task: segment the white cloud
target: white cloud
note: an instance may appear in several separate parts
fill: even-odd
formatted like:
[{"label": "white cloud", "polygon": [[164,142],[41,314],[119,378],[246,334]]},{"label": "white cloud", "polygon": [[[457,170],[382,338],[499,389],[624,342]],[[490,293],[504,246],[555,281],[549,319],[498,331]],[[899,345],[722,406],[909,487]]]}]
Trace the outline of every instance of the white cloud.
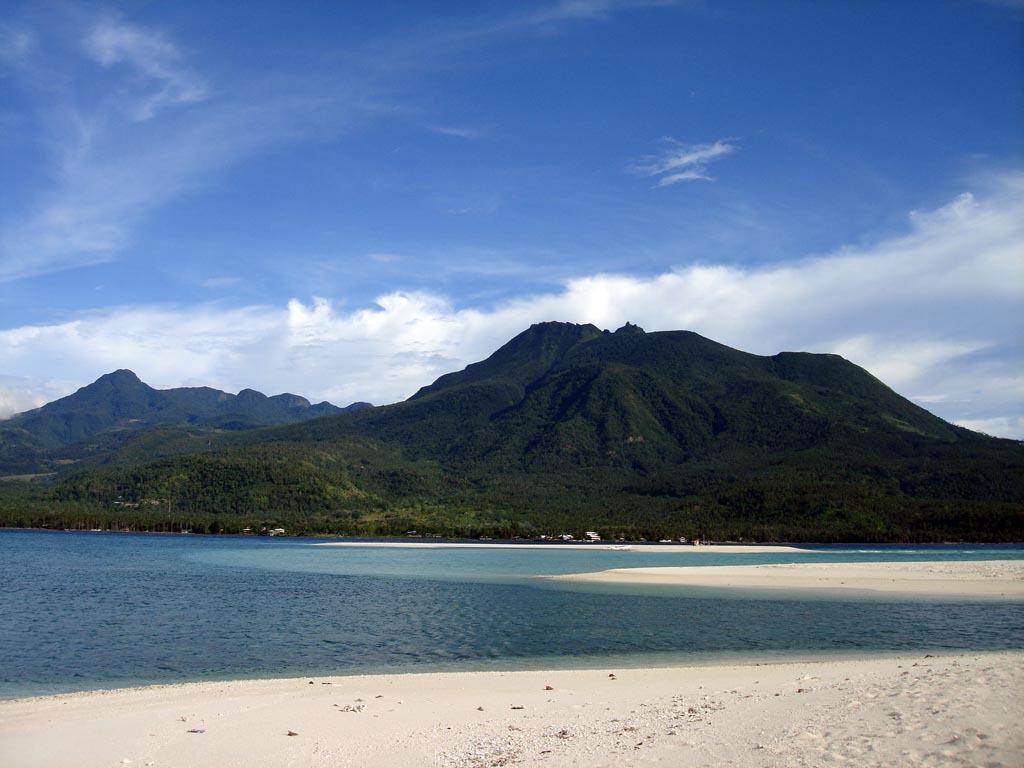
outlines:
[{"label": "white cloud", "polygon": [[657,155],[646,156],[631,166],[630,170],[637,174],[652,177],[658,177],[655,187],[666,187],[680,182],[700,180],[712,181],[713,177],[709,176],[707,172],[708,165],[736,151],[737,147],[731,140],[721,139],[709,144],[685,145],[671,138],[663,139],[664,149]]},{"label": "white cloud", "polygon": [[51,389],[39,386],[39,382],[31,382],[17,377],[5,376],[0,375],[0,418],[11,414],[18,413],[38,407],[58,395]]},{"label": "white cloud", "polygon": [[483,134],[478,130],[473,128],[461,126],[450,126],[436,125],[429,128],[432,132],[445,136],[455,138],[459,138],[471,141],[480,139]]},{"label": "white cloud", "polygon": [[[38,106],[40,143],[48,149],[53,166],[37,177],[54,179],[51,187],[32,197],[35,207],[9,219],[0,237],[0,282],[109,261],[131,244],[133,231],[145,217],[169,201],[206,183],[215,173],[265,148],[343,131],[356,120],[376,113],[379,105],[367,98],[358,84],[341,76],[330,78],[313,75],[262,77],[213,94],[170,39],[155,31],[105,18],[87,25],[84,53],[109,70],[108,76],[81,81],[80,59],[48,61],[48,69],[33,73],[22,80],[28,97]],[[49,87],[49,81],[60,82],[62,87]],[[171,109],[188,103],[189,110]]]},{"label": "white cloud", "polygon": [[204,288],[212,290],[216,290],[229,287],[234,286],[242,282],[241,278],[234,276],[218,276],[205,279],[199,283]]},{"label": "white cloud", "polygon": [[958,425],[975,431],[994,436],[1008,437],[1024,441],[1024,417],[998,417],[986,419],[964,419],[956,421]]},{"label": "white cloud", "polygon": [[146,85],[144,94],[134,100],[131,113],[136,120],[148,120],[164,107],[201,101],[207,96],[208,88],[203,79],[182,61],[183,57],[178,47],[158,32],[122,22],[113,18],[105,18],[94,25],[85,39],[84,46],[86,53],[98,63],[107,68],[124,63],[132,65],[147,78],[156,83],[156,90]]},{"label": "white cloud", "polygon": [[[926,340],[894,342],[875,336],[856,336],[837,343],[831,351],[848,359],[870,361],[871,373],[894,388],[904,388],[915,381],[921,371],[949,363],[957,359],[990,346],[990,341],[966,341]],[[939,395],[932,395],[917,399],[921,402],[942,402],[946,397]]]},{"label": "white cloud", "polygon": [[30,56],[35,46],[35,38],[29,31],[0,23],[0,62],[6,62],[10,64],[17,64],[22,62]]},{"label": "white cloud", "polygon": [[328,298],[290,301],[286,307],[253,306],[230,310],[217,306],[109,308],[65,323],[0,330],[0,370],[17,371],[43,387],[56,369],[78,386],[113,368],[130,367],[156,386],[205,383],[234,391],[249,386],[272,392],[288,390],[342,404],[356,400],[384,403],[403,398],[440,375],[482,358],[534,321],[563,320],[614,328],[629,320],[652,330],[687,328],[744,350],[768,355],[784,349],[842,353],[905,394],[925,393],[921,401],[949,420],[985,425],[997,434],[1018,435],[1024,391],[1019,334],[1024,300],[1024,176],[1008,176],[982,197],[964,196],[937,210],[912,214],[906,233],[868,245],[772,266],[753,268],[709,264],[686,266],[650,277],[603,273],[570,280],[558,291],[526,296],[492,307],[456,308],[446,296],[397,291],[381,296],[374,306],[344,311]]},{"label": "white cloud", "polygon": [[560,0],[527,15],[523,19],[525,24],[544,25],[558,22],[596,20],[605,20],[617,12],[648,7],[669,6],[677,4],[678,0]]},{"label": "white cloud", "polygon": [[[471,47],[555,23],[605,17],[618,10],[665,4],[657,0],[566,0],[527,11],[516,10],[468,24],[454,22],[368,42],[317,70],[288,73],[268,69],[249,79],[214,83],[169,34],[84,8],[48,7],[50,25],[31,32],[0,24],[0,58],[25,65],[11,68],[33,109],[24,112],[40,119],[32,128],[53,161],[26,182],[52,184],[23,198],[33,208],[11,212],[0,235],[0,283],[111,261],[129,249],[134,231],[156,210],[180,196],[203,186],[217,173],[259,151],[312,138],[335,137],[356,124],[382,114],[402,114],[417,76],[447,56],[466,55]],[[468,139],[479,137],[473,128],[440,125],[438,131]],[[68,25],[78,30],[79,48],[69,53],[62,33]],[[37,48],[49,54],[59,49],[61,55],[29,56]],[[102,68],[82,66],[82,55]],[[25,60],[44,58],[33,70]]]}]

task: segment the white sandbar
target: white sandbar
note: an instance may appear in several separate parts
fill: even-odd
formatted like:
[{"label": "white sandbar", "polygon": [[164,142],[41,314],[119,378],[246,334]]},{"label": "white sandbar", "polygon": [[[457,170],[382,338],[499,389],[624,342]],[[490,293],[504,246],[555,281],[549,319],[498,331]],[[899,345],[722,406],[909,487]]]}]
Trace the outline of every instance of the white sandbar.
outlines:
[{"label": "white sandbar", "polygon": [[543,577],[563,581],[634,584],[648,584],[748,589],[871,591],[916,596],[981,597],[1000,597],[1024,600],[1024,560],[999,561],[945,561],[911,562],[767,564],[762,565],[619,568],[597,572]]}]

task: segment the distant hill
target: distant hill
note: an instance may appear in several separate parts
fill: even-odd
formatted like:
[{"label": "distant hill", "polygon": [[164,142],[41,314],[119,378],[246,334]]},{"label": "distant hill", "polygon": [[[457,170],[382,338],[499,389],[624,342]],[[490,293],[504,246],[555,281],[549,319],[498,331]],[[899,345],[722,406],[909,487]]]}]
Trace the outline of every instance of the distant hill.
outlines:
[{"label": "distant hill", "polygon": [[758,357],[685,331],[648,333],[630,324],[611,333],[586,324],[540,323],[519,334],[485,360],[441,377],[403,403],[245,432],[196,437],[179,429],[142,435],[111,451],[101,467],[63,473],[51,491],[60,501],[104,510],[120,500],[156,499],[197,526],[231,530],[245,522],[278,521],[293,531],[399,534],[410,528],[447,535],[524,535],[598,529],[607,535],[816,540],[1024,540],[1024,446],[951,425],[901,396],[861,368],[836,355],[788,352]]},{"label": "distant hill", "polygon": [[230,430],[241,430],[287,423],[373,407],[366,403],[355,403],[344,409],[326,402],[312,404],[303,397],[288,393],[270,397],[249,388],[234,395],[207,387],[190,387],[159,390],[146,385],[132,371],[122,369],[107,374],[70,395],[0,422],[0,468],[10,469],[17,454],[22,457],[23,469],[30,469],[45,452],[104,437],[104,433],[120,432],[122,438],[158,425],[188,425]]}]

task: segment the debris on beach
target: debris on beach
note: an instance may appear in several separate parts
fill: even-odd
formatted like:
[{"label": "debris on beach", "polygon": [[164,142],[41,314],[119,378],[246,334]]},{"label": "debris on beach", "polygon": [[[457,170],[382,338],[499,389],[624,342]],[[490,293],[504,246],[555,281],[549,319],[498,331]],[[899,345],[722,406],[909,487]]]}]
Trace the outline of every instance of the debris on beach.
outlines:
[{"label": "debris on beach", "polygon": [[287,732],[287,736],[291,737],[298,736],[298,732],[292,731],[293,730],[288,730]]},{"label": "debris on beach", "polygon": [[547,691],[551,691],[555,689],[553,687],[549,685],[545,685],[544,690]]},{"label": "debris on beach", "polygon": [[188,728],[187,733],[197,734],[201,734],[205,733],[205,729],[189,729]]},{"label": "debris on beach", "polygon": [[354,705],[346,705],[342,707],[338,707],[340,712],[361,712],[365,709],[363,704],[356,704]]}]

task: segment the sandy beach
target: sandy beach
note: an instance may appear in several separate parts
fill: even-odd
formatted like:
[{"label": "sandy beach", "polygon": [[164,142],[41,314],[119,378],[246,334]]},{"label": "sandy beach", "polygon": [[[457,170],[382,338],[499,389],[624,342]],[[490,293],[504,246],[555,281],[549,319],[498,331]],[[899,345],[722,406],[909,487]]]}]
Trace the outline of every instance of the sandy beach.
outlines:
[{"label": "sandy beach", "polygon": [[709,545],[667,544],[622,544],[613,542],[537,543],[484,543],[462,542],[434,542],[428,541],[364,542],[327,542],[317,543],[312,546],[329,547],[413,548],[452,549],[497,549],[588,550],[613,550],[630,551],[647,554],[651,553],[736,554],[791,553],[813,551],[785,545],[749,545],[731,544]]},{"label": "sandy beach", "polygon": [[1024,561],[960,561],[861,563],[780,564],[731,566],[661,567],[620,568],[597,572],[541,577],[564,581],[634,584],[647,584],[767,590],[823,590],[877,592],[893,595],[920,596],[1024,599]]},{"label": "sandy beach", "polygon": [[793,766],[846,765],[857,766],[1020,765],[1024,747],[1024,698],[1024,652],[934,656],[927,655],[735,665],[535,672],[480,672],[186,684],[0,702],[0,765],[34,768],[135,766],[209,768],[280,766],[362,766],[466,768],[509,766]]}]

